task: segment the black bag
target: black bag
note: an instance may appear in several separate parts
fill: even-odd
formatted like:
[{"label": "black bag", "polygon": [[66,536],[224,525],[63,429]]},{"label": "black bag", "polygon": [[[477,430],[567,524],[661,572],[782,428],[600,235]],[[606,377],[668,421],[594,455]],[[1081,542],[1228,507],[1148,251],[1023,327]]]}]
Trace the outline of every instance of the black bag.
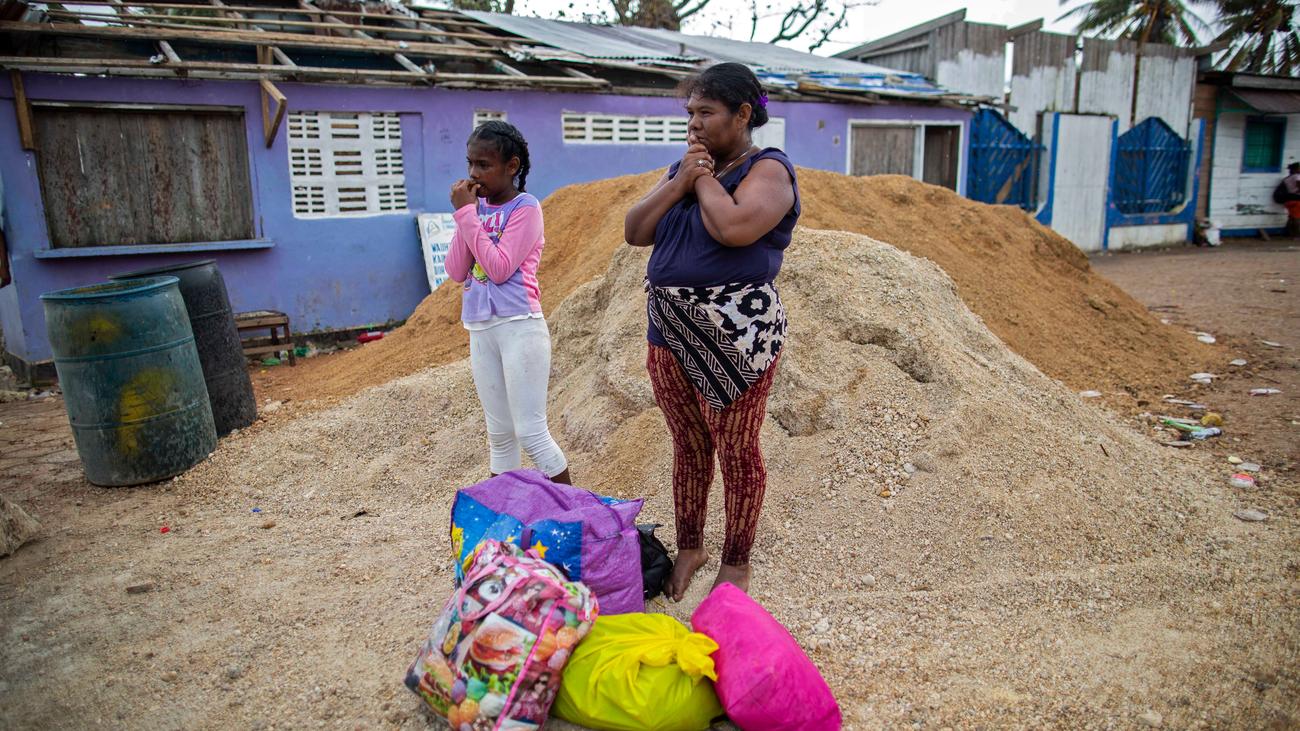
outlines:
[{"label": "black bag", "polygon": [[660,595],[673,570],[673,562],[666,547],[654,534],[654,530],[661,526],[657,524],[637,524],[639,534],[644,593],[644,599],[648,601]]},{"label": "black bag", "polygon": [[1285,180],[1284,180],[1275,187],[1272,195],[1273,201],[1278,204],[1284,204],[1293,199],[1293,197],[1289,192],[1286,185]]}]

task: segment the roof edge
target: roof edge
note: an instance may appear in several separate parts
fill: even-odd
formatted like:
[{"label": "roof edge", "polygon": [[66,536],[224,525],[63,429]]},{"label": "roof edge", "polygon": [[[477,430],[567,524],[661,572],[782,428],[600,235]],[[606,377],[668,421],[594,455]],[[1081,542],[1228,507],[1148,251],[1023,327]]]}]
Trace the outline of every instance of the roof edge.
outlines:
[{"label": "roof edge", "polygon": [[913,39],[941,27],[957,22],[965,20],[967,11],[964,7],[958,10],[875,40],[864,43],[851,49],[835,54],[833,56],[852,60],[853,56],[867,52],[881,49],[893,44]]}]

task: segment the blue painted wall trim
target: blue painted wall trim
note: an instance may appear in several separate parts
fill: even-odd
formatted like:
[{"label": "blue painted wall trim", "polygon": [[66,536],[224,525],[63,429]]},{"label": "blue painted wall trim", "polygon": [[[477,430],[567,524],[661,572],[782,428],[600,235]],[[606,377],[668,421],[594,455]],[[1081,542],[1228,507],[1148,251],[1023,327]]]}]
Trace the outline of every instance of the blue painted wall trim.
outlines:
[{"label": "blue painted wall trim", "polygon": [[1102,250],[1105,251],[1109,249],[1110,230],[1112,226],[1112,210],[1116,210],[1113,198],[1114,188],[1112,181],[1118,162],[1118,119],[1113,119],[1112,123],[1110,152],[1109,171],[1106,177],[1106,189],[1105,198],[1107,202],[1103,233]]},{"label": "blue painted wall trim", "polygon": [[1039,223],[1050,227],[1052,220],[1054,200],[1054,192],[1057,168],[1056,164],[1059,139],[1059,127],[1060,115],[1052,112],[1051,135],[1051,143],[1049,169],[1045,199],[1042,207],[1035,217]]},{"label": "blue painted wall trim", "polygon": [[1286,232],[1286,228],[1238,228],[1236,229],[1225,229],[1221,230],[1220,235],[1225,237],[1244,238],[1250,238],[1259,237],[1262,232],[1271,235],[1283,236]]},{"label": "blue painted wall trim", "polygon": [[241,240],[162,245],[126,245],[48,249],[35,251],[32,255],[37,259],[61,259],[106,256],[141,255],[168,253],[183,253],[212,251],[269,249],[274,247],[274,242],[268,239]]}]

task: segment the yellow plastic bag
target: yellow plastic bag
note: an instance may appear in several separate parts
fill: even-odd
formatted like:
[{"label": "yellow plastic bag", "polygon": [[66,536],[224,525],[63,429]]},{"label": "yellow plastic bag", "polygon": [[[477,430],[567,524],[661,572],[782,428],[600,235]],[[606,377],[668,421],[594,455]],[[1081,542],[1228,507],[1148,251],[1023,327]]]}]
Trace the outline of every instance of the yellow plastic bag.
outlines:
[{"label": "yellow plastic bag", "polygon": [[690,632],[680,621],[666,615],[633,613],[598,617],[586,638],[576,646],[564,670],[560,690],[552,709],[552,716],[602,731],[704,731],[714,718],[724,715],[712,683],[717,678],[711,656],[719,646],[705,635]]}]

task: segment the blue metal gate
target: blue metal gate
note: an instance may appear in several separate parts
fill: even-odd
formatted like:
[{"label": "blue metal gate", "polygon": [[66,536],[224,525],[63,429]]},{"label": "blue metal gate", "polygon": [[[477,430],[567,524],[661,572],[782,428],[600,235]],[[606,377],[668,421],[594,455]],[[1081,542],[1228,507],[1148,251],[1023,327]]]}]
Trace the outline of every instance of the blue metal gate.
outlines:
[{"label": "blue metal gate", "polygon": [[1175,133],[1162,119],[1151,117],[1119,136],[1112,183],[1112,200],[1120,212],[1127,214],[1158,213],[1174,209],[1185,201],[1188,170],[1192,144]]},{"label": "blue metal gate", "polygon": [[968,171],[967,195],[972,199],[986,203],[1016,205],[1028,210],[1035,210],[1037,203],[1037,178],[1041,146],[1017,129],[999,113],[991,109],[982,109],[974,115],[971,124],[971,138]]}]

